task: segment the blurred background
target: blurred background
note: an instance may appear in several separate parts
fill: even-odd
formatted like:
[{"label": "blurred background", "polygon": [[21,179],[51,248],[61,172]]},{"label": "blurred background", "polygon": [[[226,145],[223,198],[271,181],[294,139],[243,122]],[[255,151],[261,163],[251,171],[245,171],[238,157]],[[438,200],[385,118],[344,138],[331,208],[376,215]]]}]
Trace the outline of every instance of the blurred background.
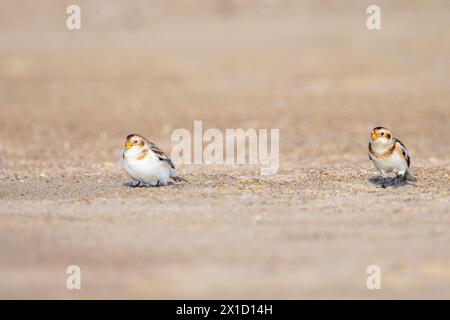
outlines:
[{"label": "blurred background", "polygon": [[[352,155],[352,146],[365,147],[369,130],[376,125],[391,127],[398,136],[414,137],[413,150],[420,154],[430,151],[430,142],[439,141],[432,151],[437,157],[447,154],[450,148],[448,99],[449,91],[449,3],[445,1],[376,1],[382,12],[382,31],[371,31],[366,28],[366,9],[373,1],[214,0],[94,1],[76,1],[82,11],[82,29],[73,31],[66,29],[66,7],[76,2],[54,0],[13,2],[1,0],[0,28],[0,150],[4,157],[11,158],[46,159],[56,156],[74,160],[84,158],[108,160],[116,156],[125,136],[131,132],[139,132],[165,147],[170,148],[170,133],[178,127],[192,130],[193,120],[203,120],[205,128],[281,128],[282,161],[286,164],[311,161],[305,155],[325,164],[338,152],[347,155],[349,161],[363,159]],[[93,155],[94,148],[102,148],[102,153]],[[22,148],[13,148],[19,142]]]}]

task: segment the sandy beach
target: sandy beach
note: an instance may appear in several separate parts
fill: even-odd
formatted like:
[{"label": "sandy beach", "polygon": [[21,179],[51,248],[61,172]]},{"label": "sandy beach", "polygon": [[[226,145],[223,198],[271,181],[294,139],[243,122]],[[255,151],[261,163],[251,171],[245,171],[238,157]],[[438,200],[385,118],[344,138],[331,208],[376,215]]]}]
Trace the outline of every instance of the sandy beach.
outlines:
[{"label": "sandy beach", "polygon": [[[269,299],[330,298],[450,298],[450,51],[449,4],[445,1],[378,1],[382,9],[382,30],[370,32],[366,27],[366,1],[327,2],[305,1],[239,5],[233,1],[167,2],[165,6],[132,0],[128,6],[119,1],[79,1],[83,14],[82,30],[70,31],[65,28],[66,1],[48,1],[40,7],[4,1],[0,22],[0,298],[127,299],[265,298]],[[157,188],[133,188],[123,185],[130,180],[117,162],[127,134],[140,132],[170,154],[172,132],[180,127],[192,131],[195,120],[202,121],[204,128],[280,129],[280,167],[276,175],[261,175],[258,165],[230,165],[182,164],[176,167],[180,175],[190,181]],[[407,146],[412,158],[411,171],[418,183],[382,189],[379,174],[367,157],[367,144],[372,127],[386,125]],[[78,264],[82,277],[82,290],[66,289],[66,267]],[[381,290],[368,290],[366,268],[371,265],[381,267]]]}]

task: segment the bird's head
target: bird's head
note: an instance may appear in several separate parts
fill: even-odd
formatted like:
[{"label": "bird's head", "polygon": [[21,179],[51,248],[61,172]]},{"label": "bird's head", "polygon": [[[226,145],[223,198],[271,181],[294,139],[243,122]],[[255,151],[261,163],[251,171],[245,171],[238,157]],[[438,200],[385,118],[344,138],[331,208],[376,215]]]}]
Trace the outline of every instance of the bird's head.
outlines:
[{"label": "bird's head", "polygon": [[126,150],[130,150],[132,148],[136,148],[140,149],[146,146],[147,143],[145,138],[142,136],[138,134],[131,134],[126,137],[125,148]]},{"label": "bird's head", "polygon": [[393,143],[394,139],[394,138],[390,130],[386,128],[382,127],[377,127],[372,130],[370,139],[372,143],[383,145],[389,145]]}]

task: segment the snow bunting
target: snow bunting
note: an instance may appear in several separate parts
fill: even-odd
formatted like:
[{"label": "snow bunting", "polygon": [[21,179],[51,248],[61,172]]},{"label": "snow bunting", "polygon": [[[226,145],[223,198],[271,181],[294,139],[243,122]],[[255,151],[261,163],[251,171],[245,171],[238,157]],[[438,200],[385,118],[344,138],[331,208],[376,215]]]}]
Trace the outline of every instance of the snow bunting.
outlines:
[{"label": "snow bunting", "polygon": [[387,174],[393,172],[395,175],[395,182],[403,181],[417,181],[408,171],[410,164],[410,158],[407,150],[403,143],[394,137],[389,129],[382,127],[377,127],[372,130],[368,148],[369,150],[369,157],[385,179],[382,186],[384,189],[386,186],[386,182]]},{"label": "snow bunting", "polygon": [[167,185],[170,179],[177,181],[187,181],[180,177],[176,176],[175,171],[175,166],[167,155],[153,143],[149,141],[142,136],[137,134],[131,134],[126,137],[126,142],[124,147],[121,152],[120,158],[120,162],[129,176],[133,179],[131,186],[135,187],[152,186],[163,186]]}]

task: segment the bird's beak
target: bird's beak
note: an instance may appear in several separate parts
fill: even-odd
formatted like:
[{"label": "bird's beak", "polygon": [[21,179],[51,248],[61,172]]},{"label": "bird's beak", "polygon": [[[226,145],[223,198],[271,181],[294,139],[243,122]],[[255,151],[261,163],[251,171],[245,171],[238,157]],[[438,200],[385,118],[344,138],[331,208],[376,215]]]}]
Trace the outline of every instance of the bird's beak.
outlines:
[{"label": "bird's beak", "polygon": [[377,133],[373,132],[372,135],[372,140],[377,140],[378,138],[378,137]]},{"label": "bird's beak", "polygon": [[127,142],[125,146],[125,149],[128,150],[133,146],[128,142]]}]

